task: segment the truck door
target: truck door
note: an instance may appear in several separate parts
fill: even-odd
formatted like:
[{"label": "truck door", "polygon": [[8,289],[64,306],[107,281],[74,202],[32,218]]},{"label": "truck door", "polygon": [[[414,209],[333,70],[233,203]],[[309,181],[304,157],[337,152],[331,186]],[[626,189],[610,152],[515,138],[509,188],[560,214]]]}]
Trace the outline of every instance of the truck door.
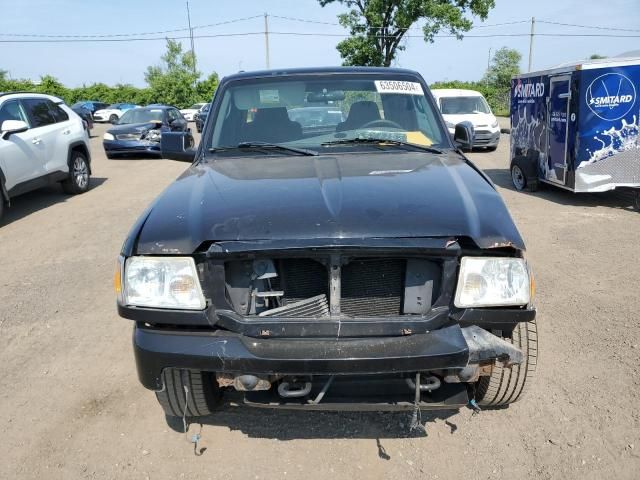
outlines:
[{"label": "truck door", "polygon": [[568,75],[550,78],[550,84],[548,118],[547,122],[548,142],[547,168],[545,174],[546,180],[562,185],[566,184],[567,158],[568,120],[569,116],[570,84],[571,77]]}]

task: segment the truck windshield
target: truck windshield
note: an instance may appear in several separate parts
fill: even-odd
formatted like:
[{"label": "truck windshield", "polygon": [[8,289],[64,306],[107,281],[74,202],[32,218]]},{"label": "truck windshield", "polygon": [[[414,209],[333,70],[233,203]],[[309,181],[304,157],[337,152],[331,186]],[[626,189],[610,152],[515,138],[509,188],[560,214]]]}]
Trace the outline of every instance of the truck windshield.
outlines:
[{"label": "truck windshield", "polygon": [[338,140],[363,139],[367,140],[376,139],[410,143],[423,146],[450,146],[435,109],[427,98],[418,78],[408,75],[385,78],[384,74],[379,77],[369,74],[335,75],[294,76],[275,80],[273,78],[238,80],[226,88],[215,114],[214,128],[210,139],[206,140],[209,148],[215,151],[227,151],[242,144],[261,142],[315,150],[337,147],[355,149],[372,148],[370,142],[334,142]]},{"label": "truck windshield", "polygon": [[484,97],[480,96],[471,96],[467,97],[446,97],[440,99],[441,110],[443,114],[486,114],[491,113],[490,109]]}]

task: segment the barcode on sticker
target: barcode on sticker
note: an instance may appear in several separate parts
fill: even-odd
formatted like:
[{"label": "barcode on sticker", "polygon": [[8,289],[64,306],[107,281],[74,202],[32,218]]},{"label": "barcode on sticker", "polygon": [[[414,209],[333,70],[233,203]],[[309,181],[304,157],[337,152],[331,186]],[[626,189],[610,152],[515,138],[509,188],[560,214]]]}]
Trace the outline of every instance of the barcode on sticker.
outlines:
[{"label": "barcode on sticker", "polygon": [[375,80],[376,91],[379,93],[408,94],[409,95],[425,95],[421,84],[417,82],[384,80]]}]

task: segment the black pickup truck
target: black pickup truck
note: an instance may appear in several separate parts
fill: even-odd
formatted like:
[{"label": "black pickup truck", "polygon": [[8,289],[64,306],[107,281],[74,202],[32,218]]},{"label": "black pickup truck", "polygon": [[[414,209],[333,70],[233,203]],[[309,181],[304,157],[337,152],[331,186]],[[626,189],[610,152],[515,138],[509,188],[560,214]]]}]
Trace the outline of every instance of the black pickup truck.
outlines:
[{"label": "black pickup truck", "polygon": [[[165,133],[162,137],[163,157],[192,163],[153,203],[134,225],[122,248],[116,279],[119,315],[134,322],[133,343],[140,382],[156,394],[168,417],[193,417],[211,414],[225,399],[261,407],[340,410],[374,410],[456,408],[467,405],[504,405],[518,400],[535,370],[537,346],[532,274],[524,257],[525,245],[493,183],[461,153],[473,146],[473,128],[467,123],[458,124],[452,139],[421,75],[406,69],[348,68],[282,70],[241,73],[223,79],[214,98],[199,146],[194,150],[186,133]],[[331,127],[293,122],[287,111],[321,106],[342,112],[342,121]]]}]

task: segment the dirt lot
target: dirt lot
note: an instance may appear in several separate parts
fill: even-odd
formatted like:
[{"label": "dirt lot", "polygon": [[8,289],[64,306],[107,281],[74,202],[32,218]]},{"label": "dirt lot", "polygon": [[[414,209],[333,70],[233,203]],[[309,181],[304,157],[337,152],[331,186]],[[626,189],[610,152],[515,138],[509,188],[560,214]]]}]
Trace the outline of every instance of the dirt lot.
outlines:
[{"label": "dirt lot", "polygon": [[79,478],[236,478],[248,479],[287,478],[428,478],[534,478],[591,479],[640,477],[640,345],[638,276],[640,272],[640,216],[619,195],[579,196],[550,188],[532,195],[512,191],[507,169],[507,135],[497,152],[470,155],[497,183],[528,245],[528,255],[537,275],[541,355],[536,383],[524,400],[504,410],[489,411],[472,418],[470,410],[424,414],[428,435],[409,436],[407,414],[303,414],[244,409],[219,413],[204,424],[199,452],[183,436],[169,429],[153,394],[138,385],[131,349],[131,324],[117,316],[112,285],[113,263],[130,226],[150,201],[187,166],[178,162],[159,160],[106,160],[100,143],[104,127],[97,127],[93,139],[93,190],[79,197],[65,197],[57,187],[16,199],[0,230],[0,478],[74,479]]}]

